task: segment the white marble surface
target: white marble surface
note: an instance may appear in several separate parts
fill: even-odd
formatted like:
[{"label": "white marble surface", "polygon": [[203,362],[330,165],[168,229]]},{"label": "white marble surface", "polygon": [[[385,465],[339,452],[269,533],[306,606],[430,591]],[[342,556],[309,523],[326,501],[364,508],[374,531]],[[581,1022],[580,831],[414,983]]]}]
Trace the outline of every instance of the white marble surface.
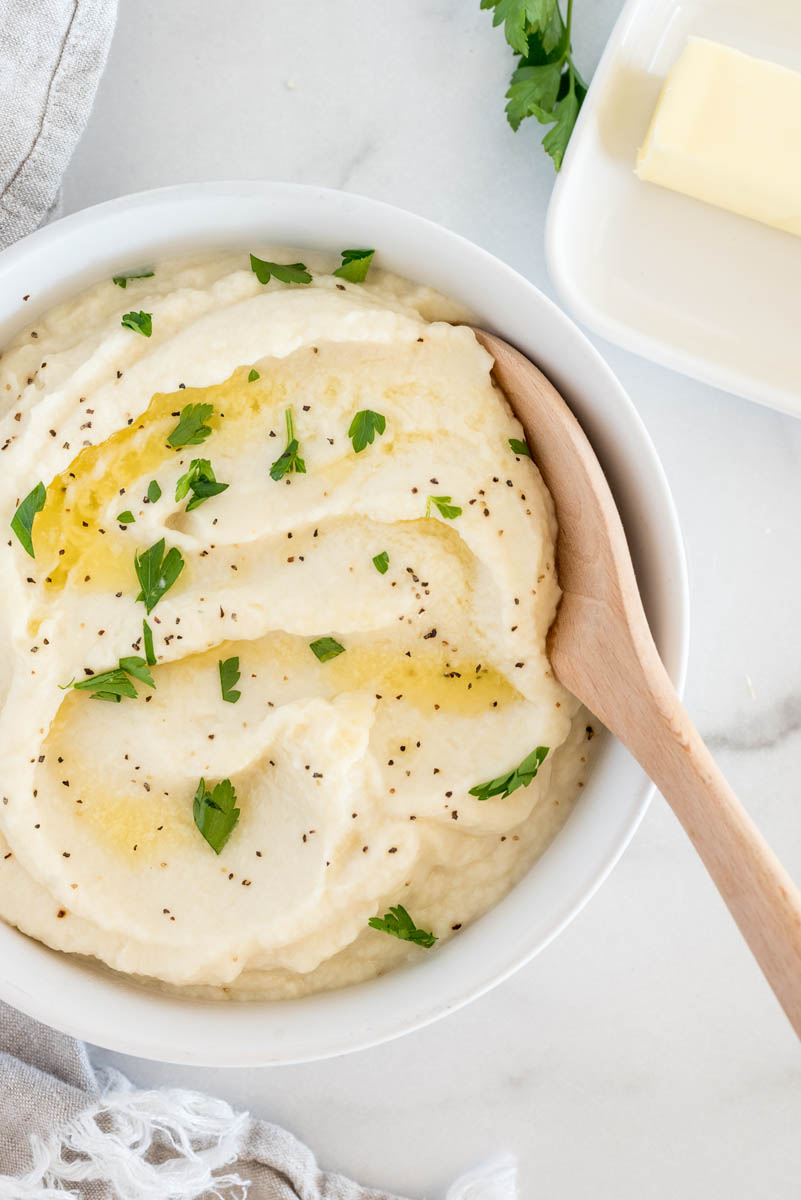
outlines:
[{"label": "white marble surface", "polygon": [[[523,1198],[630,1200],[784,1198],[800,1194],[801,1059],[797,1044],[670,812],[658,798],[627,855],[597,897],[556,943],[514,979],[448,1020],[398,1042],[340,1060],[266,1071],[183,1070],[105,1054],[141,1083],[179,1083],[213,1091],[289,1127],[314,1146],[322,1163],[417,1198],[440,1197],[455,1173],[499,1149],[519,1155]],[[397,203],[446,224],[500,255],[550,293],[543,260],[542,226],[553,177],[533,126],[513,135],[501,111],[511,57],[476,0],[240,0],[233,6],[202,0],[122,0],[118,30],[94,112],[64,185],[67,211],[131,190],[203,178],[267,177],[345,187]],[[795,875],[801,879],[801,620],[801,423],[719,393],[601,344],[643,414],[672,482],[687,543],[694,620],[687,704],[737,789]],[[619,7],[617,0],[576,0],[577,52],[581,67],[593,68]]]}]

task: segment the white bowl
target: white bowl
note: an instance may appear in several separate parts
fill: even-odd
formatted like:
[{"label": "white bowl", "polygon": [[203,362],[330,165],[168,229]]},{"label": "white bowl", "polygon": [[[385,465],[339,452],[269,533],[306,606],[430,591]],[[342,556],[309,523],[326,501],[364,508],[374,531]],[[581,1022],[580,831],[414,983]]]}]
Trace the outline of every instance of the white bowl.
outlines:
[{"label": "white bowl", "polygon": [[[500,333],[538,363],[568,398],[597,451],[619,503],[656,642],[673,680],[681,687],[687,654],[688,606],[685,566],[676,514],[661,465],[638,414],[609,368],[576,326],[528,281],[481,249],[420,217],[363,197],[311,187],[261,182],[181,185],[117,199],[63,219],[0,254],[0,347],[37,314],[120,268],[186,252],[275,243],[337,251],[348,245],[376,246],[382,266],[431,285],[467,305],[483,325]],[[288,1063],[332,1056],[390,1039],[441,1017],[494,986],[534,956],[570,921],[607,875],[632,836],[647,806],[652,786],[625,750],[608,737],[576,809],[544,856],[501,903],[422,962],[347,989],[284,1002],[206,1002],[164,995],[50,950],[0,922],[0,997],[41,1021],[105,1047],[141,1056],[188,1064],[249,1065]]]}]

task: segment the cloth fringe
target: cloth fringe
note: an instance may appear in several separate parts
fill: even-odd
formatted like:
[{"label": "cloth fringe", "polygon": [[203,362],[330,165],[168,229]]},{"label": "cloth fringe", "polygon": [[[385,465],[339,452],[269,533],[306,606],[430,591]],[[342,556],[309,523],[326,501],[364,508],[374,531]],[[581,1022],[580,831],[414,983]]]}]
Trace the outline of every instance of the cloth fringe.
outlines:
[{"label": "cloth fringe", "polygon": [[120,1073],[110,1069],[102,1072],[102,1092],[97,1102],[47,1139],[32,1138],[33,1167],[23,1178],[0,1177],[0,1200],[62,1200],[79,1194],[69,1184],[103,1181],[117,1200],[206,1200],[245,1200],[249,1184],[236,1173],[214,1174],[238,1158],[249,1120],[248,1113],[236,1113],[227,1102],[192,1091],[177,1089],[136,1090]]}]

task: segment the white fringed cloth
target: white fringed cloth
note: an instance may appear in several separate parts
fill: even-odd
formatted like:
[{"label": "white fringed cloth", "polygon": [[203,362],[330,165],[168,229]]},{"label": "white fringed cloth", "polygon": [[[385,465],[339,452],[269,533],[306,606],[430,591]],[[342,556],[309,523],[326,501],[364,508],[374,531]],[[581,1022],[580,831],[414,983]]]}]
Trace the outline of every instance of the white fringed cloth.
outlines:
[{"label": "white fringed cloth", "polygon": [[[384,1191],[363,1187],[341,1176],[320,1170],[311,1152],[287,1131],[234,1110],[226,1101],[182,1089],[137,1090],[119,1071],[93,1069],[83,1044],[0,1004],[0,1200],[162,1200],[401,1200]],[[450,1190],[445,1200],[516,1200],[515,1164],[502,1161],[463,1177]]]}]

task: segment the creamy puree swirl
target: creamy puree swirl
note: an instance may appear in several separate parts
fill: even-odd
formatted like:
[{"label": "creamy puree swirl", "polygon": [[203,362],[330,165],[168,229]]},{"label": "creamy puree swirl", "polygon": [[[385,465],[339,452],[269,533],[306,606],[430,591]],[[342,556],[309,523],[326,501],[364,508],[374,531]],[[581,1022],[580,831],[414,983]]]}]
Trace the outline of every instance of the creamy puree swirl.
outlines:
[{"label": "creamy puree swirl", "polygon": [[[35,321],[0,357],[0,507],[5,525],[39,479],[47,502],[32,524],[33,559],[9,530],[0,550],[3,594],[0,849],[0,916],[46,944],[170,985],[284,997],[367,978],[407,959],[434,953],[367,926],[397,903],[442,942],[498,900],[541,852],[569,812],[586,760],[586,720],[550,672],[544,642],[558,602],[553,505],[533,462],[509,446],[523,432],[490,377],[491,360],[468,329],[447,323],[457,310],[437,295],[374,269],[362,285],[333,278],[331,258],[307,258],[312,284],[259,283],[243,254],[163,264],[122,290],[107,280]],[[161,539],[181,552],[185,569],[148,615],[154,644],[153,690],[137,682],[137,698],[108,704],[67,686],[143,653],[143,617],[133,558]],[[234,784],[240,819],[218,855],[201,835],[192,813],[199,778]],[[517,766],[537,745],[550,748],[535,780],[507,796],[480,801],[469,789]],[[200,456],[229,487],[191,510],[175,498],[176,482]],[[212,404],[206,441],[176,449],[167,440],[184,406]],[[284,449],[289,406],[306,472],[271,478],[270,467]],[[357,454],[347,430],[360,409],[383,414],[386,429]],[[218,662],[239,656],[238,701],[223,701]],[[152,313],[152,337],[120,325],[129,310]],[[309,645],[328,636],[345,650],[320,662]],[[459,516],[446,517],[429,497],[449,497]],[[385,573],[372,561],[386,552]]]}]

